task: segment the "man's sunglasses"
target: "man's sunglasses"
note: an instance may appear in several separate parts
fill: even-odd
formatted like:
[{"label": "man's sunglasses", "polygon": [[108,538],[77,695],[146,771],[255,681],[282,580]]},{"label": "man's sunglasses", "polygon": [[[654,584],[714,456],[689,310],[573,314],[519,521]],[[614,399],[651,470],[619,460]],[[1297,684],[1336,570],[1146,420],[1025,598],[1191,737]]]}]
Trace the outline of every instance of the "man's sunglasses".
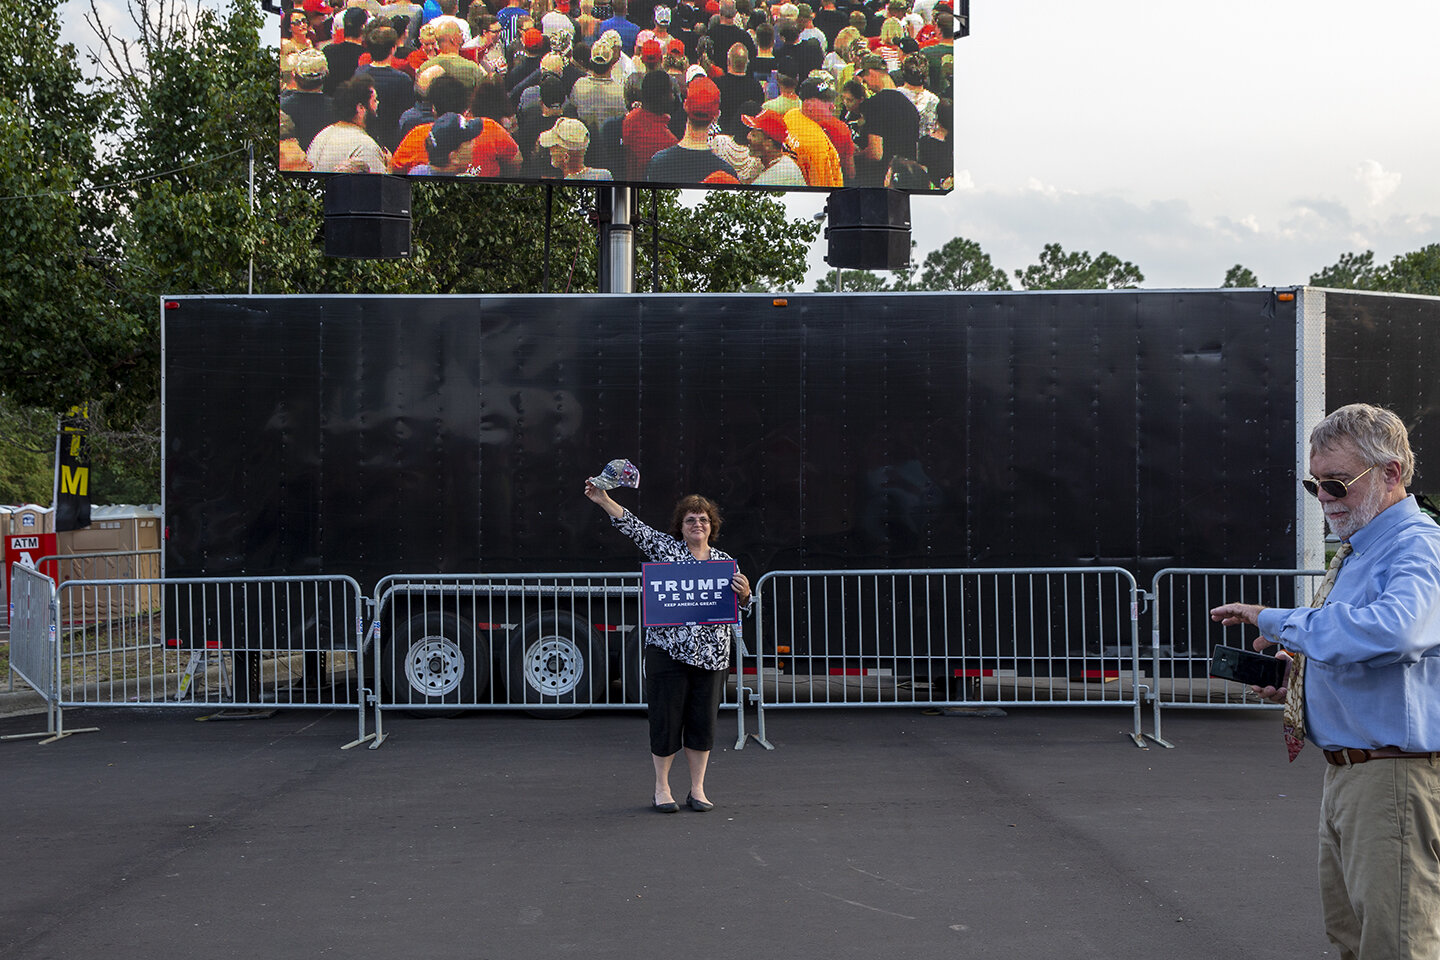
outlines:
[{"label": "man's sunglasses", "polygon": [[1302,485],[1308,494],[1312,496],[1318,496],[1318,492],[1322,490],[1331,497],[1337,499],[1342,499],[1347,496],[1349,486],[1355,483],[1373,469],[1374,464],[1348,482],[1333,479],[1321,481],[1310,478],[1302,480]]}]

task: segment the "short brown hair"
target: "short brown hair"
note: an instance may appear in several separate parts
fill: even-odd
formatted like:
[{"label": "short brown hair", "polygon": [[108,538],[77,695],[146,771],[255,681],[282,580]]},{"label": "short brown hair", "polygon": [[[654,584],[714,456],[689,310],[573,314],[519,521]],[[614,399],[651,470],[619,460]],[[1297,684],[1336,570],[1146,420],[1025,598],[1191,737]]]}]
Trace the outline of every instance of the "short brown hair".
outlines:
[{"label": "short brown hair", "polygon": [[722,518],[717,505],[708,498],[693,494],[681,498],[676,504],[673,513],[670,528],[671,536],[682,540],[683,522],[686,515],[697,512],[706,514],[710,521],[710,528],[706,544],[713,543],[718,537],[718,533],[722,523]]}]

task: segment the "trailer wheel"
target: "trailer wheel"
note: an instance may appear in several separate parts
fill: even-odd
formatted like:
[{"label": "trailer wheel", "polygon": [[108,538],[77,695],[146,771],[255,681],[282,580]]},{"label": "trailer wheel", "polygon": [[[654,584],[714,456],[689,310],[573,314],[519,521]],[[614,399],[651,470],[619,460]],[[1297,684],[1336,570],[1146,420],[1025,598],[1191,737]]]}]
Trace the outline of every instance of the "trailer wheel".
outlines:
[{"label": "trailer wheel", "polygon": [[[605,701],[608,680],[606,650],[587,622],[573,615],[561,613],[532,616],[522,624],[517,638],[512,640],[508,668],[510,702],[519,705],[572,704],[580,708]],[[557,719],[577,715],[582,709],[532,711],[534,716]]]},{"label": "trailer wheel", "polygon": [[431,612],[413,616],[387,643],[382,654],[382,677],[391,702],[401,704],[475,704],[480,703],[490,684],[490,659],[488,642],[470,623],[452,613]]}]

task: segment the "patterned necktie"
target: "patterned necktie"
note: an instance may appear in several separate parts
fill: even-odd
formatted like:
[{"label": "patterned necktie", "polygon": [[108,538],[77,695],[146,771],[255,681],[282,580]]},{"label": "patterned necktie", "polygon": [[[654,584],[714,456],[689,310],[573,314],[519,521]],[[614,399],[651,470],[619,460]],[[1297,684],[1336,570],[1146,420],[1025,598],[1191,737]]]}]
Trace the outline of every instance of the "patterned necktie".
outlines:
[{"label": "patterned necktie", "polygon": [[[1302,654],[1294,653],[1286,672],[1285,683],[1287,690],[1283,716],[1283,729],[1289,759],[1292,763],[1303,747],[1306,735],[1303,698],[1303,687],[1306,657]],[[1348,541],[1342,543],[1333,558],[1321,583],[1313,596],[1310,607],[1322,607],[1337,579],[1341,565],[1353,548]]]}]

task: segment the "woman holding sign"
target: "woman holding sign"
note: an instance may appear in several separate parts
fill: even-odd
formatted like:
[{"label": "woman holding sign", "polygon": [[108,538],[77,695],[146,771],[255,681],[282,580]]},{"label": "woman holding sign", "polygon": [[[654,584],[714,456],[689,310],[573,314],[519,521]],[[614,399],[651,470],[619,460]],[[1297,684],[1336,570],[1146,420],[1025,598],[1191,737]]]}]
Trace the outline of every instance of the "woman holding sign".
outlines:
[{"label": "woman holding sign", "polygon": [[[673,758],[683,746],[690,772],[690,788],[686,801],[692,810],[704,812],[714,808],[707,796],[704,781],[732,645],[732,625],[728,623],[646,627],[644,655],[651,748],[655,777],[652,807],[656,812],[673,813],[679,810],[668,781]],[[697,495],[685,496],[675,505],[668,535],[645,524],[611,498],[607,490],[619,485],[639,485],[625,480],[608,467],[604,474],[586,481],[585,495],[609,515],[614,526],[635,541],[645,555],[655,562],[696,563],[734,559],[711,545],[722,523],[718,508],[711,500]],[[749,582],[737,565],[730,583],[739,605],[748,611],[753,601]]]}]

